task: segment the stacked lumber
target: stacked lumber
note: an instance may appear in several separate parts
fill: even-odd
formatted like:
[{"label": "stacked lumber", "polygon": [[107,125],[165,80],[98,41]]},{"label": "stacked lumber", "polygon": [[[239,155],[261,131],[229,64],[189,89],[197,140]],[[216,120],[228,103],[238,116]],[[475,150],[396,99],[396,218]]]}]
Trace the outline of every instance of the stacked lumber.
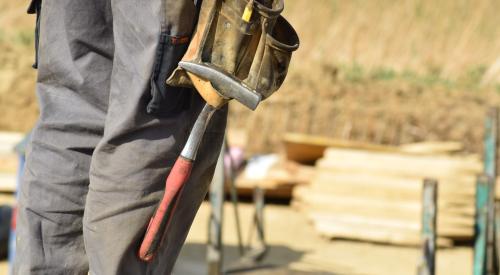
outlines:
[{"label": "stacked lumber", "polygon": [[286,133],[283,138],[286,156],[288,160],[295,161],[301,163],[313,163],[324,155],[325,150],[329,147],[352,149],[359,149],[371,151],[388,152],[393,152],[424,155],[446,154],[457,153],[463,151],[464,147],[462,143],[453,141],[439,142],[430,141],[406,144],[399,146],[389,146],[342,139],[335,139],[327,137],[295,133]]},{"label": "stacked lumber", "polygon": [[[397,147],[393,146],[380,145],[354,141],[338,139],[334,139],[326,137],[292,133],[286,133],[283,138],[284,144],[284,156],[279,156],[279,161],[270,167],[262,167],[258,173],[264,175],[254,176],[255,170],[249,171],[245,168],[243,173],[239,173],[236,180],[237,193],[243,197],[251,197],[255,188],[259,187],[265,191],[266,197],[280,199],[291,199],[294,187],[309,183],[312,180],[313,170],[310,165],[323,156],[325,151],[328,147],[343,148],[351,148],[380,152],[388,152],[426,155],[430,155],[440,153],[454,153],[463,150],[463,144],[456,142],[428,142],[408,144]],[[228,139],[231,147],[245,148],[248,142],[243,131],[232,130],[228,132]],[[229,185],[226,185],[226,191],[229,191]],[[266,154],[258,157],[266,157]],[[253,162],[251,158],[249,162]]]},{"label": "stacked lumber", "polygon": [[[328,148],[321,159],[317,161],[315,175],[310,185],[297,187],[293,194],[294,198],[293,203],[311,219],[318,232],[332,238],[343,238],[404,245],[416,245],[420,243],[423,180],[427,178],[438,179],[438,205],[437,222],[438,244],[442,246],[450,245],[457,240],[471,240],[474,233],[474,215],[475,177],[482,169],[482,165],[477,156],[452,156],[440,154],[430,154],[425,150],[421,150],[424,146],[408,147],[417,152],[413,154],[403,150],[367,150],[343,148]],[[442,151],[436,143],[430,147],[437,152]],[[456,147],[449,143],[447,151],[453,151]]]},{"label": "stacked lumber", "polygon": [[397,147],[366,143],[341,139],[333,139],[328,137],[311,135],[296,133],[286,133],[283,138],[285,152],[287,159],[293,161],[301,163],[314,163],[317,159],[321,158],[328,147],[343,148],[354,148],[375,151],[398,151]]}]

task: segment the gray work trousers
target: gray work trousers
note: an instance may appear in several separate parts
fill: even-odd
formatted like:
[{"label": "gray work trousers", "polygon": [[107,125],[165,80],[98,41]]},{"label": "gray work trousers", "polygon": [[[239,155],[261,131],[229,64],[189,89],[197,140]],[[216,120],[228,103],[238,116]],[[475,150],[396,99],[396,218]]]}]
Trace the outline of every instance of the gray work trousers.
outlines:
[{"label": "gray work trousers", "polygon": [[185,52],[198,14],[192,0],[45,0],[40,7],[37,95],[40,103],[40,117],[34,129],[27,153],[27,161],[19,195],[16,262],[13,270],[16,275],[41,274],[55,275],[62,274],[170,274],[195,215],[207,191],[220,150],[226,123],[227,109],[217,111],[206,132],[190,179],[183,190],[160,251],[152,263],[145,263],[138,260],[137,252],[150,218],[163,193],[165,179],[186,141],[190,130],[204,102],[193,89],[168,87],[164,81]]}]

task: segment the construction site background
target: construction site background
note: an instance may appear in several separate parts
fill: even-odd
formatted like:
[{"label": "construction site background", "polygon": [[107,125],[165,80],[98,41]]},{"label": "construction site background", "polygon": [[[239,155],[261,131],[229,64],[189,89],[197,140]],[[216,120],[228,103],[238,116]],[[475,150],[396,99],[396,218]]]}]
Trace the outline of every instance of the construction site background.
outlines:
[{"label": "construction site background", "polygon": [[[483,152],[484,122],[489,106],[500,106],[500,18],[497,14],[500,4],[498,0],[370,0],[286,0],[284,14],[300,34],[301,44],[292,61],[287,79],[280,91],[261,104],[256,112],[251,112],[239,104],[231,104],[229,122],[229,144],[243,147],[246,157],[279,152],[277,164],[278,168],[265,177],[265,187],[277,202],[266,205],[266,237],[271,249],[265,263],[288,267],[284,273],[275,270],[260,274],[361,274],[414,274],[420,259],[420,222],[422,178],[434,175],[440,182],[440,199],[450,204],[440,208],[446,229],[452,231],[452,236],[439,236],[437,274],[471,274],[473,253],[475,175],[483,170],[480,156]],[[0,0],[0,132],[8,131],[25,133],[33,127],[39,112],[35,93],[36,71],[30,67],[34,60],[34,16],[26,15],[27,1]],[[209,202],[204,202],[194,223],[176,270],[180,274],[200,274],[206,272],[205,255]],[[323,234],[318,234],[322,219],[314,216],[320,210],[334,215],[347,214],[358,223],[357,227],[375,233],[372,237],[363,230],[356,231],[347,225],[342,232],[338,231],[337,215],[328,217],[333,223],[323,226]],[[224,233],[227,261],[232,261],[237,252],[234,218],[227,214]],[[329,139],[317,139],[310,136],[292,135],[300,152],[297,159],[284,154],[286,133],[307,134]],[[17,172],[16,159],[0,153],[0,175]],[[255,186],[255,179],[247,179],[243,172],[237,180],[238,190],[249,194]],[[2,191],[4,178],[0,177],[0,204],[13,204],[13,194]],[[243,225],[247,229],[253,209],[249,202],[242,206]],[[443,143],[417,144],[416,151],[411,152],[403,145],[424,141],[447,141]],[[313,155],[317,166],[298,164],[305,155]],[[393,234],[375,236],[386,225]],[[0,274],[6,274],[7,262],[0,262]],[[392,219],[403,222],[395,224],[405,230],[390,228]],[[323,151],[318,155],[316,151],[318,143]],[[230,205],[226,205],[225,213],[231,213]],[[359,226],[368,221],[372,226]]]},{"label": "construction site background", "polygon": [[[293,23],[301,37],[301,46],[294,58],[287,81],[281,91],[267,101],[253,114],[236,104],[232,106],[229,128],[249,128],[250,152],[273,151],[284,132],[309,133],[386,144],[396,144],[427,140],[461,140],[468,151],[479,152],[485,102],[492,104],[500,102],[500,20],[496,13],[500,6],[500,2],[494,0],[464,1],[445,0],[441,1],[421,0],[396,1],[390,0],[358,1],[324,0],[287,0],[284,15]],[[0,0],[0,130],[26,131],[34,125],[38,111],[34,88],[36,71],[30,68],[34,58],[33,41],[34,17],[26,15],[26,2]],[[251,131],[258,122],[262,131]]]}]

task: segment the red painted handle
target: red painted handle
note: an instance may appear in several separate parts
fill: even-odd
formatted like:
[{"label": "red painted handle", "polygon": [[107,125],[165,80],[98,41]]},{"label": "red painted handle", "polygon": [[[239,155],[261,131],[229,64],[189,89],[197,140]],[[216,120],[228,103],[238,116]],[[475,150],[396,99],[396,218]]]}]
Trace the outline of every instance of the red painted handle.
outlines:
[{"label": "red painted handle", "polygon": [[165,193],[158,207],[150,221],[147,230],[140,247],[139,252],[139,258],[144,261],[148,262],[152,260],[162,240],[168,224],[175,208],[175,203],[179,194],[181,189],[188,179],[191,172],[193,162],[181,156],[176,161],[166,181]]}]

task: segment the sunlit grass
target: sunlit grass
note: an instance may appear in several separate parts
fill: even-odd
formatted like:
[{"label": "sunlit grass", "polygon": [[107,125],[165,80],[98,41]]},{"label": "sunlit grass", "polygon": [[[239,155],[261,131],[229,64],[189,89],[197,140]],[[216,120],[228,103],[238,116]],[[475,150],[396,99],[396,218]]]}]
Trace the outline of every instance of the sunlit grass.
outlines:
[{"label": "sunlit grass", "polygon": [[[345,78],[356,83],[364,79],[389,80],[402,77],[432,85],[437,84],[467,86],[473,88],[500,57],[500,17],[496,14],[500,7],[500,1],[492,0],[466,0],[462,1],[448,0],[437,1],[431,0],[410,0],[406,1],[380,0],[367,1],[323,0],[308,1],[302,0],[287,0],[285,14],[298,31],[301,41],[301,47],[296,55],[306,72],[312,72],[324,64],[328,64],[340,67],[346,67]],[[494,77],[485,83],[500,82],[500,72],[493,72]]]},{"label": "sunlit grass", "polygon": [[389,82],[394,81],[401,82],[405,82],[412,85],[416,85],[428,88],[436,87],[437,86],[449,89],[470,89],[472,90],[481,88],[481,81],[486,71],[486,66],[481,65],[467,69],[462,73],[456,77],[450,78],[442,74],[442,69],[438,67],[431,67],[427,70],[423,72],[419,72],[411,70],[406,70],[399,72],[389,67],[380,66],[373,69],[367,68],[357,63],[345,65],[339,65],[335,71],[337,73],[334,77],[338,77],[339,80],[355,83],[382,82]]}]

